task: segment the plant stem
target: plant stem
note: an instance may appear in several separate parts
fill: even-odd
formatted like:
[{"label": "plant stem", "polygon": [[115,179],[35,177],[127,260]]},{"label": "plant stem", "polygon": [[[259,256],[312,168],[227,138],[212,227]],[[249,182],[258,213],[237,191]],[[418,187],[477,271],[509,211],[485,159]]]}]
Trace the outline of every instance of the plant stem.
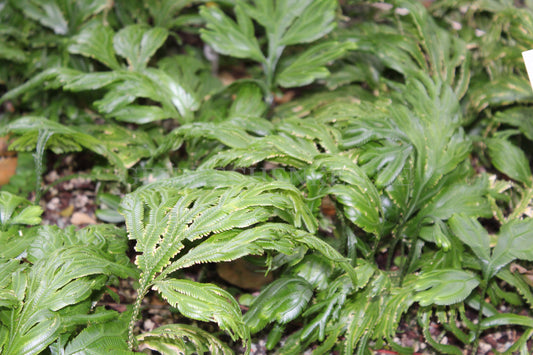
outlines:
[{"label": "plant stem", "polygon": [[150,283],[148,282],[148,278],[149,278],[148,274],[144,274],[140,281],[140,285],[137,292],[138,292],[134,305],[128,328],[128,346],[129,350],[133,350],[134,346],[136,346],[136,340],[134,336],[134,329],[139,313],[141,309],[141,303],[148,291]]},{"label": "plant stem", "polygon": [[480,298],[480,304],[478,314],[478,323],[476,328],[474,344],[472,354],[476,354],[479,346],[479,339],[481,332],[481,322],[483,317],[484,301],[488,287],[488,278],[484,278],[482,290]]},{"label": "plant stem", "polygon": [[36,146],[36,150],[33,155],[35,163],[36,175],[35,198],[35,204],[39,204],[40,199],[42,194],[41,185],[42,180],[42,176],[44,172],[43,164],[45,148],[48,141],[54,133],[45,129],[43,130],[39,130],[38,138]]}]

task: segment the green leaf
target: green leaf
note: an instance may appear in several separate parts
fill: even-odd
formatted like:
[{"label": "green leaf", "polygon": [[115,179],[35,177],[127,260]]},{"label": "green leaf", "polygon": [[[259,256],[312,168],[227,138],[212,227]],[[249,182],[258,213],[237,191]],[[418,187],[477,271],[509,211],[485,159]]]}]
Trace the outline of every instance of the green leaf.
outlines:
[{"label": "green leaf", "polygon": [[440,269],[424,273],[419,276],[414,286],[415,290],[418,292],[415,296],[415,301],[419,302],[421,306],[428,306],[433,304],[440,305],[449,305],[461,302],[469,296],[474,288],[479,285],[479,281],[475,275],[466,271],[451,269]]},{"label": "green leaf", "polygon": [[44,212],[40,206],[28,206],[19,212],[15,217],[11,219],[11,223],[13,224],[36,225],[40,224],[42,219],[41,218],[41,214]]},{"label": "green leaf", "polygon": [[476,219],[467,216],[463,214],[454,214],[448,221],[450,227],[453,233],[465,244],[471,248],[474,253],[482,262],[485,270],[491,258],[490,251],[490,238],[487,232]]},{"label": "green leaf", "polygon": [[[41,215],[43,212],[42,208],[38,206],[27,206],[31,203],[23,198],[15,195],[6,191],[0,191],[0,225],[3,229],[12,224],[20,224],[35,225],[41,223]],[[19,207],[24,206],[23,209]]]},{"label": "green leaf", "polygon": [[86,300],[94,291],[104,286],[107,275],[114,274],[121,277],[127,277],[130,272],[128,267],[115,263],[110,255],[103,252],[94,246],[86,245],[75,245],[47,251],[47,256],[34,262],[28,277],[28,281],[23,300],[23,306],[16,309],[10,309],[6,315],[12,319],[9,341],[4,349],[4,354],[38,354],[56,339],[60,334],[79,322],[69,325],[67,319],[62,324],[62,315],[59,311]]},{"label": "green leaf", "polygon": [[447,235],[443,232],[443,228],[441,223],[435,223],[430,226],[425,226],[421,228],[419,234],[420,238],[430,242],[435,243],[437,247],[441,248],[445,251],[450,250],[451,242]]},{"label": "green leaf", "polygon": [[218,52],[223,54],[241,58],[250,58],[260,62],[264,62],[264,57],[259,47],[257,40],[253,34],[253,27],[249,18],[243,14],[239,6],[236,8],[237,18],[237,22],[233,21],[216,6],[210,7],[200,7],[200,14],[206,22],[206,28],[200,31],[202,39]]},{"label": "green leaf", "polygon": [[197,327],[183,324],[169,324],[158,327],[152,331],[141,334],[137,337],[138,342],[148,348],[159,352],[165,355],[173,355],[178,353],[183,354],[202,354],[225,355],[233,354],[233,350],[213,335]]},{"label": "green leaf", "polygon": [[67,355],[83,354],[92,355],[97,355],[106,352],[119,355],[130,355],[135,354],[128,350],[126,341],[128,316],[130,316],[132,312],[126,312],[119,315],[117,320],[96,324],[92,324],[80,332],[75,338],[68,342],[66,347],[63,350],[62,354]]},{"label": "green leaf", "polygon": [[356,49],[356,44],[349,42],[342,43],[333,41],[321,43],[310,48],[293,58],[280,62],[280,71],[276,78],[276,82],[283,87],[292,87],[303,86],[311,83],[317,79],[325,79],[330,73],[326,67],[327,64],[343,56],[349,50]]},{"label": "green leaf", "polygon": [[522,134],[524,134],[529,140],[533,140],[533,123],[530,119],[532,112],[530,107],[515,107],[502,111],[498,111],[495,116],[495,119],[499,122],[507,124],[512,125],[519,128]]},{"label": "green leaf", "polygon": [[531,317],[527,316],[505,313],[507,314],[500,314],[496,315],[486,318],[481,321],[480,325],[482,329],[486,329],[498,326],[507,325],[518,325],[527,327],[532,328],[533,326],[533,320]]},{"label": "green leaf", "polygon": [[122,223],[124,222],[124,218],[118,211],[110,209],[97,209],[95,212],[95,216],[100,220],[109,223]]},{"label": "green leaf", "polygon": [[454,214],[461,213],[468,216],[477,217],[492,217],[492,212],[489,203],[484,196],[487,192],[487,186],[482,178],[472,184],[461,183],[451,184],[443,188],[438,195],[420,211],[418,215],[434,218],[438,218],[444,220],[448,219]]},{"label": "green leaf", "polygon": [[13,44],[4,42],[3,39],[0,43],[0,58],[16,62],[23,63],[28,61],[27,54],[24,50],[17,46]]},{"label": "green leaf", "polygon": [[321,174],[317,175],[318,179],[328,179],[334,183],[323,192],[326,194],[331,194],[335,196],[339,203],[343,205],[344,215],[353,223],[368,232],[379,234],[381,226],[380,216],[382,213],[381,201],[377,190],[366,175],[354,162],[347,158],[336,155],[325,155],[314,161],[313,168],[318,172],[327,172],[329,177],[326,177]]},{"label": "green leaf", "polygon": [[490,106],[501,106],[510,104],[516,102],[533,102],[533,96],[531,92],[531,86],[525,76],[511,75],[506,75],[506,76],[487,81],[480,81],[470,87],[468,96],[471,107],[478,112]]},{"label": "green leaf", "polygon": [[265,288],[257,298],[255,299],[244,317],[245,322],[253,334],[260,331],[269,323],[275,321],[282,324],[288,323],[297,317],[301,313],[308,303],[313,293],[313,288],[307,281],[299,277],[283,277],[275,281]]},{"label": "green leaf", "polygon": [[125,174],[125,168],[124,161],[105,144],[108,143],[83,132],[73,127],[68,127],[47,119],[40,117],[25,116],[3,127],[6,132],[22,134],[22,137],[18,138],[13,144],[14,149],[32,149],[36,146],[39,133],[39,130],[46,129],[54,135],[47,143],[47,147],[58,152],[77,150],[82,146],[103,156],[110,160],[122,175]]},{"label": "green leaf", "polygon": [[96,59],[108,67],[115,70],[121,68],[115,56],[113,48],[113,36],[114,34],[111,28],[96,22],[92,22],[84,27],[80,33],[72,38],[73,43],[68,48],[70,53],[79,54]]},{"label": "green leaf", "polygon": [[528,186],[531,186],[533,182],[528,160],[523,151],[505,139],[492,138],[487,141],[488,150],[494,166],[500,171],[513,179],[523,183]]},{"label": "green leaf", "polygon": [[21,1],[15,2],[16,6],[22,10],[26,16],[41,23],[42,25],[51,29],[58,35],[66,35],[69,30],[68,23],[56,0],[45,0],[39,1],[23,0]]},{"label": "green leaf", "polygon": [[229,333],[234,341],[238,338],[245,339],[249,339],[249,334],[247,329],[244,325],[241,312],[238,304],[232,296],[226,291],[213,284],[203,284],[187,280],[168,279],[161,281],[155,281],[153,288],[161,293],[162,297],[168,301],[173,307],[177,307],[180,312],[185,316],[194,319],[207,322],[214,321],[224,330]]},{"label": "green leaf", "polygon": [[164,28],[147,28],[141,25],[129,25],[116,33],[113,39],[113,45],[116,53],[126,59],[130,68],[134,70],[140,70],[145,68],[151,58],[159,48],[163,45],[166,40],[168,33]]},{"label": "green leaf", "polygon": [[373,175],[377,172],[375,183],[377,187],[384,187],[391,184],[398,176],[405,165],[407,160],[411,155],[413,150],[411,146],[407,145],[401,146],[392,146],[386,145],[382,147],[371,148],[363,152],[359,157],[359,161],[363,166],[364,171],[369,173],[369,175]]},{"label": "green leaf", "polygon": [[490,277],[494,276],[503,266],[516,259],[533,261],[533,219],[529,218],[521,221],[513,221],[506,224],[501,227],[496,246],[493,250],[492,257],[489,266]]},{"label": "green leaf", "polygon": [[[290,1],[286,6],[291,10],[286,13],[287,19],[291,22],[290,26],[283,35],[280,44],[283,45],[292,45],[300,43],[309,43],[321,38],[333,30],[335,26],[334,20],[335,18],[335,10],[337,6],[336,1],[332,0],[315,0],[313,1]],[[295,13],[299,15],[293,20],[288,17]],[[275,6],[279,8],[279,12],[283,10],[278,2]],[[303,12],[300,8],[306,6]],[[278,19],[276,18],[271,18],[270,21]]]}]

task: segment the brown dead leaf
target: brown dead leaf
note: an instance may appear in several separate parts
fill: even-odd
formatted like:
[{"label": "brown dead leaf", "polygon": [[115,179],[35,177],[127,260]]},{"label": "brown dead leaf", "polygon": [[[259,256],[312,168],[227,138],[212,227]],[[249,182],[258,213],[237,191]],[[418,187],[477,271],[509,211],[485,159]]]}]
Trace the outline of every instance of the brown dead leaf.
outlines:
[{"label": "brown dead leaf", "polygon": [[274,96],[274,99],[275,103],[279,104],[283,104],[288,102],[292,100],[293,99],[295,95],[295,91],[291,90],[288,91],[287,91],[281,96]]},{"label": "brown dead leaf", "polygon": [[81,212],[74,212],[72,215],[71,220],[70,220],[72,224],[77,226],[85,224],[95,224],[97,223],[95,219],[85,213]]},{"label": "brown dead leaf", "polygon": [[524,276],[525,280],[529,285],[533,287],[533,270],[529,270],[520,265],[515,263],[511,263],[510,267],[510,271],[513,273],[516,271]]},{"label": "brown dead leaf", "polygon": [[220,277],[226,281],[234,285],[244,289],[254,290],[258,290],[263,286],[273,281],[273,277],[272,274],[264,275],[264,270],[262,270],[250,262],[243,259],[239,259],[231,262],[221,263],[217,263],[217,272]]}]

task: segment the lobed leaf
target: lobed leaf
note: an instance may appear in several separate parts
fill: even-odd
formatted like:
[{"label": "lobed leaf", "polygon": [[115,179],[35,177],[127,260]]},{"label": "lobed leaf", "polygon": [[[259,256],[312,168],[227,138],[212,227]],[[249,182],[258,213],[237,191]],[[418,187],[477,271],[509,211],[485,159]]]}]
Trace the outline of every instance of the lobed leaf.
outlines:
[{"label": "lobed leaf", "polygon": [[237,23],[224,14],[218,7],[213,6],[211,7],[201,7],[200,14],[207,23],[206,28],[201,30],[202,39],[220,53],[240,58],[250,58],[262,63],[264,58],[256,38],[253,35],[253,27],[249,18],[244,14],[239,6],[236,7],[237,19]]},{"label": "lobed leaf", "polygon": [[164,43],[168,35],[167,31],[162,28],[155,27],[147,29],[147,28],[141,25],[130,25],[123,28],[118,32],[115,35],[113,39],[113,46],[117,54],[121,56],[127,60],[129,67],[133,70],[140,70],[145,68],[149,60]]},{"label": "lobed leaf", "polygon": [[113,48],[113,37],[114,33],[110,27],[100,24],[96,22],[92,22],[83,28],[80,33],[72,38],[72,43],[68,48],[70,53],[79,54],[96,59],[108,67],[115,70],[119,69],[120,66],[115,56]]},{"label": "lobed leaf", "polygon": [[433,304],[440,305],[451,305],[465,300],[471,293],[473,289],[479,285],[479,281],[475,275],[467,271],[452,269],[439,269],[424,273],[417,278],[414,288],[417,292],[414,298],[415,301],[419,302],[421,306],[428,306]]},{"label": "lobed leaf", "polygon": [[189,354],[200,354],[207,353],[215,355],[226,355],[233,354],[232,349],[213,335],[197,327],[184,324],[169,324],[158,327],[152,331],[141,334],[136,338],[140,344],[165,355],[169,355],[178,353]]},{"label": "lobed leaf", "polygon": [[327,64],[341,57],[349,50],[356,49],[356,44],[349,42],[342,43],[338,42],[325,42],[313,46],[297,56],[284,61],[280,62],[280,70],[276,77],[276,82],[283,87],[294,87],[307,85],[318,79],[323,79],[331,74],[326,67]]},{"label": "lobed leaf", "polygon": [[226,291],[212,284],[203,284],[187,280],[169,279],[156,281],[155,280],[153,288],[159,292],[171,305],[177,308],[184,315],[190,318],[206,322],[213,321],[217,323],[222,329],[229,333],[234,340],[237,338],[245,339],[249,338],[248,330],[244,324],[239,306],[233,297]]}]

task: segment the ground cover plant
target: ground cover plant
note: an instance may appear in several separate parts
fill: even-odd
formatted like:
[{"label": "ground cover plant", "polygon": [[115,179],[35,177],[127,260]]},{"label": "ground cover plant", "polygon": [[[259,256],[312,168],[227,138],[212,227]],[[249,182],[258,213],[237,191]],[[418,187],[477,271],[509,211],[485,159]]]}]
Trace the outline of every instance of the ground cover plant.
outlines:
[{"label": "ground cover plant", "polygon": [[[531,353],[533,330],[533,177],[531,170],[533,94],[520,53],[533,48],[533,3],[529,1],[395,1],[383,2],[320,0],[181,1],[27,0],[0,2],[0,120],[0,133],[12,152],[1,152],[0,163],[18,154],[17,172],[0,191],[0,354],[99,354],[103,353],[220,354],[257,352],[261,340],[268,352],[283,354],[381,354],[440,353],[444,354]],[[78,203],[64,205],[53,220],[49,210],[58,203],[59,186],[87,185],[83,201],[93,207],[82,214]],[[223,277],[223,267],[237,274],[253,269],[254,286]],[[508,329],[515,337],[501,342],[490,340]],[[170,310],[165,319],[152,314]]]}]

